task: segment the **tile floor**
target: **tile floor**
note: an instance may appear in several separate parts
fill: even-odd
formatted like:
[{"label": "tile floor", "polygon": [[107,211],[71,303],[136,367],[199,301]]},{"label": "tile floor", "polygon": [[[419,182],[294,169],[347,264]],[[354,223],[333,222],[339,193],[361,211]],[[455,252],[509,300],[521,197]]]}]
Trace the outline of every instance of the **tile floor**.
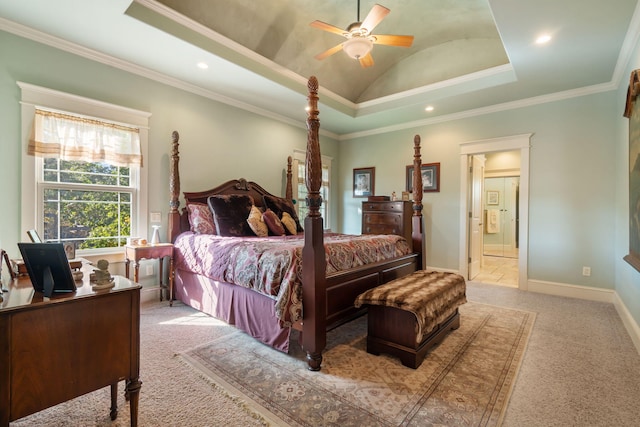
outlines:
[{"label": "tile floor", "polygon": [[479,274],[471,280],[475,281],[490,284],[507,286],[512,287],[517,287],[518,279],[518,258],[514,258],[491,256],[484,255],[483,258],[482,266]]}]

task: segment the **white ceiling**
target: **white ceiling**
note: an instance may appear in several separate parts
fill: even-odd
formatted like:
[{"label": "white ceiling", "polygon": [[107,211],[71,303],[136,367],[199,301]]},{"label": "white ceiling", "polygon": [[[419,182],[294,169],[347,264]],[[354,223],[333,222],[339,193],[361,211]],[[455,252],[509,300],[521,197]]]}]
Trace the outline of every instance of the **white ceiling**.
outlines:
[{"label": "white ceiling", "polygon": [[[615,88],[621,80],[640,27],[636,14],[636,0],[361,0],[361,20],[376,2],[390,9],[390,14],[374,29],[373,34],[407,34],[416,36],[411,48],[375,45],[372,53],[376,65],[365,69],[341,51],[319,62],[313,56],[343,41],[340,36],[312,28],[307,24],[317,19],[342,28],[357,20],[357,0],[160,0],[0,0],[0,30],[8,31],[220,101],[300,126],[305,121],[306,81],[311,74],[319,77],[321,131],[340,139],[438,121]],[[533,40],[543,32],[552,35],[551,43],[537,46]],[[204,71],[195,66],[201,60],[210,66]],[[430,104],[436,109],[428,114],[423,108]]]}]

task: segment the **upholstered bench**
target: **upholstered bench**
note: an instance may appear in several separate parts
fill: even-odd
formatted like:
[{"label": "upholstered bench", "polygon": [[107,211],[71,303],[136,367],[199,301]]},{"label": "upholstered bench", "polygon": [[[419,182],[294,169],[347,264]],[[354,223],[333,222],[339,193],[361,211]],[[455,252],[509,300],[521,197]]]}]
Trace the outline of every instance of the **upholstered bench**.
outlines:
[{"label": "upholstered bench", "polygon": [[466,302],[466,282],[462,276],[454,273],[420,270],[407,276],[399,278],[362,293],[356,298],[355,306],[368,305],[368,323],[367,352],[377,355],[385,353],[399,357],[403,365],[413,368],[419,367],[429,349],[442,340],[450,330],[459,328],[460,323],[458,307]]}]

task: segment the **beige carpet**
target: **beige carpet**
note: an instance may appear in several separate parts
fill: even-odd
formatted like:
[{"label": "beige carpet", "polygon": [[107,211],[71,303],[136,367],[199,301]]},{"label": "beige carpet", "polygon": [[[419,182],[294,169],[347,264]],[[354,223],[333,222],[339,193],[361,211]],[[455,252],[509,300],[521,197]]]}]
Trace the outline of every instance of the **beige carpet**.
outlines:
[{"label": "beige carpet", "polygon": [[535,319],[535,313],[470,302],[461,307],[461,326],[432,351],[417,370],[403,367],[397,358],[366,354],[366,317],[361,318],[337,329],[329,335],[321,372],[307,371],[303,353],[296,344],[289,355],[274,351],[240,332],[233,333],[181,354],[182,358],[205,378],[221,387],[274,425],[331,426],[416,426],[439,425],[489,426],[500,425],[520,366]]}]

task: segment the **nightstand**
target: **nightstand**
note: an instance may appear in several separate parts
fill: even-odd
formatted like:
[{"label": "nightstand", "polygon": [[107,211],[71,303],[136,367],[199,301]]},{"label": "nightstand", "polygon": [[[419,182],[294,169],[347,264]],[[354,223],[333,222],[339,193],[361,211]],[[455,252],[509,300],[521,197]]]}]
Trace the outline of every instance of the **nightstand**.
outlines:
[{"label": "nightstand", "polygon": [[[160,301],[163,301],[163,291],[167,289],[169,302],[172,306],[173,296],[173,252],[174,246],[170,243],[157,243],[159,244],[137,245],[125,245],[125,269],[126,277],[129,278],[129,265],[132,260],[134,263],[134,282],[138,282],[139,274],[139,262],[143,259],[159,259],[160,289]],[[169,257],[169,263],[168,286],[163,285],[163,257]]]}]

